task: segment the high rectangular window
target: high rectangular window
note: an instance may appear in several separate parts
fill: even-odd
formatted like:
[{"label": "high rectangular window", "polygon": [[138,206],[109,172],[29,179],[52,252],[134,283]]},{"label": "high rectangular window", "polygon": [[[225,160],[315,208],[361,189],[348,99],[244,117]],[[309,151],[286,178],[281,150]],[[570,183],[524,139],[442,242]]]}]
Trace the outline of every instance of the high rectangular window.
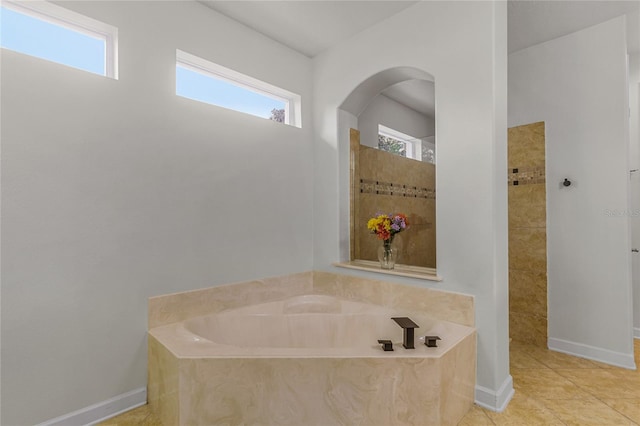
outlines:
[{"label": "high rectangular window", "polygon": [[301,97],[294,93],[235,71],[177,49],[176,58],[176,94],[180,96],[264,118],[294,126],[301,127]]},{"label": "high rectangular window", "polygon": [[71,67],[117,79],[117,28],[53,4],[41,1],[35,2],[17,2],[4,0],[0,9],[0,47],[66,65]]},{"label": "high rectangular window", "polygon": [[385,151],[401,156],[414,159],[422,162],[422,139],[417,138],[379,124],[378,139],[378,148]]}]

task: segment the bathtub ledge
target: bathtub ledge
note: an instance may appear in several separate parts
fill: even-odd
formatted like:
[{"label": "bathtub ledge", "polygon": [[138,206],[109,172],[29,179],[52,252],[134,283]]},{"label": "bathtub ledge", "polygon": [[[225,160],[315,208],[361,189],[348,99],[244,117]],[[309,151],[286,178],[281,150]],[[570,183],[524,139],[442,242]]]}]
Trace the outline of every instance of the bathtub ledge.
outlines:
[{"label": "bathtub ledge", "polygon": [[438,276],[435,269],[431,268],[413,266],[397,264],[394,269],[390,270],[381,269],[379,263],[374,261],[360,260],[353,260],[355,261],[333,263],[333,266],[344,268],[353,269],[389,275],[401,276],[439,282],[442,281],[442,277]]}]

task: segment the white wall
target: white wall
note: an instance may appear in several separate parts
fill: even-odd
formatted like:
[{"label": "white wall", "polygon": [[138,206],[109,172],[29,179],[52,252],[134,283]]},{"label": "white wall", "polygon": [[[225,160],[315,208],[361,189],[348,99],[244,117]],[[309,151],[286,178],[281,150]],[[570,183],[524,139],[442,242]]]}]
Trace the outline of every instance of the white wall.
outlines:
[{"label": "white wall", "polygon": [[[629,227],[627,214],[628,174],[626,53],[624,16],[607,22],[509,55],[509,127],[544,120],[546,131],[547,220],[549,346],[553,348],[631,367],[633,363]],[[559,183],[568,178],[574,183],[566,189]]]},{"label": "white wall", "polygon": [[378,147],[378,125],[380,124],[408,135],[421,139],[435,134],[435,124],[434,119],[426,116],[381,94],[376,97],[358,117],[358,128],[361,133],[361,144],[373,147]]},{"label": "white wall", "polygon": [[356,272],[331,266],[333,262],[348,260],[348,221],[349,153],[347,124],[353,122],[353,116],[338,111],[339,106],[360,83],[383,70],[400,66],[416,67],[433,75],[436,86],[436,120],[438,152],[437,183],[437,268],[444,281],[438,283],[385,276],[385,279],[475,295],[478,336],[478,354],[477,401],[499,410],[509,398],[512,390],[508,358],[508,316],[506,160],[506,2],[420,2],[314,58],[314,118],[316,137],[314,150],[314,268],[375,278],[375,273]]},{"label": "white wall", "polygon": [[[146,325],[147,297],[230,282],[290,273],[312,269],[312,139],[310,107],[312,61],[194,2],[61,2],[63,6],[119,28],[120,80],[113,80],[5,50],[1,54],[2,173],[2,425],[23,425],[39,423],[146,385]],[[302,95],[303,129],[292,127],[211,106],[175,96],[175,48],[183,50]]]},{"label": "white wall", "polygon": [[[640,51],[629,55],[629,90],[630,120],[630,149],[629,168],[632,170],[640,170]],[[630,185],[630,215],[632,247],[640,249],[640,171],[631,174]],[[636,253],[632,255],[632,271],[634,306],[634,336],[640,339],[640,254]]]}]

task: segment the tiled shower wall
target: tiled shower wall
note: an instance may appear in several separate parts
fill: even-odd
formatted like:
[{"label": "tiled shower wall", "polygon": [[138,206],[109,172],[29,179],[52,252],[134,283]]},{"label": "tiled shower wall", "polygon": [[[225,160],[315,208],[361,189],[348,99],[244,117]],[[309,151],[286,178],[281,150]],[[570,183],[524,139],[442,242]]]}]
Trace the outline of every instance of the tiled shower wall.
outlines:
[{"label": "tiled shower wall", "polygon": [[382,243],[366,229],[367,221],[377,213],[405,213],[408,217],[410,227],[396,236],[394,241],[401,251],[398,263],[416,266],[435,268],[436,263],[435,216],[435,165],[406,158],[359,144],[359,138],[357,145],[352,144],[352,149],[357,147],[358,152],[354,157],[355,174],[351,178],[355,179],[356,207],[354,213],[354,229],[356,237],[354,241],[354,259],[377,260],[377,249]]},{"label": "tiled shower wall", "polygon": [[510,336],[514,340],[530,343],[546,347],[547,343],[547,266],[546,243],[546,201],[545,178],[545,130],[544,121],[531,124],[510,128],[508,134],[508,169],[509,276]]}]

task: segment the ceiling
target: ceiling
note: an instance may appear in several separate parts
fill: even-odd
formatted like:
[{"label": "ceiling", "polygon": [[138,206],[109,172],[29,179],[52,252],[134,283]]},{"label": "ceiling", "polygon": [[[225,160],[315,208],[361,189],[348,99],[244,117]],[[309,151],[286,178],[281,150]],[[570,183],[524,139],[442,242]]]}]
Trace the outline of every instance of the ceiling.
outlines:
[{"label": "ceiling", "polygon": [[509,53],[560,37],[619,16],[635,12],[635,19],[628,21],[628,47],[630,52],[640,51],[640,33],[638,27],[638,16],[640,12],[640,1],[636,0],[620,1],[609,0],[593,1],[508,1],[508,49]]},{"label": "ceiling", "polygon": [[[388,0],[326,1],[311,0],[285,1],[244,1],[198,0],[203,4],[307,56],[312,57],[365,29],[409,7],[419,1]],[[636,0],[509,0],[508,5],[508,51],[512,52],[562,36],[624,14],[633,13],[640,14],[640,1]],[[630,51],[640,51],[640,33],[636,32],[630,38]],[[638,22],[632,23],[637,28]]]},{"label": "ceiling", "polygon": [[307,56],[312,57],[336,44],[418,2],[416,1],[318,1],[311,0],[285,1],[236,1],[198,0],[200,2],[222,14],[250,27],[263,34]]},{"label": "ceiling", "polygon": [[[240,1],[196,0],[208,7],[261,33],[309,57],[313,57],[334,45],[391,16],[409,7],[419,1],[386,0],[326,1],[309,0],[259,1]],[[640,0],[549,0],[508,0],[507,4],[508,18],[508,49],[509,53],[547,41],[605,21],[621,15],[634,13],[628,21],[628,46],[630,52],[640,52]],[[429,116],[434,114],[433,100],[425,103],[424,99],[433,99],[433,82],[408,82],[393,86],[385,91],[385,95]]]},{"label": "ceiling", "polygon": [[423,80],[409,80],[404,82],[398,83],[384,90],[381,94],[398,102],[430,118],[435,118],[435,103],[434,82]]}]

